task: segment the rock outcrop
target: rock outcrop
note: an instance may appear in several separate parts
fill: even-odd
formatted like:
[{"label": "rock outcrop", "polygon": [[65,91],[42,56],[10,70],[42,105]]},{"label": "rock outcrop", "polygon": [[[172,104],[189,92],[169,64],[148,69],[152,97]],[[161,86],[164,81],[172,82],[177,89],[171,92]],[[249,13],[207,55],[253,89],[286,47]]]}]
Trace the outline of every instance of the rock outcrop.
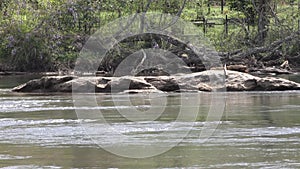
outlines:
[{"label": "rock outcrop", "polygon": [[262,78],[248,74],[244,73],[239,73],[232,71],[228,71],[228,75],[226,81],[226,87],[227,91],[273,91],[294,90],[300,90],[300,84],[292,81],[287,80],[282,78],[268,77]]},{"label": "rock outcrop", "polygon": [[88,77],[66,76],[47,76],[40,79],[32,80],[13,89],[16,92],[91,92],[106,93],[111,92],[118,93],[123,92],[128,93],[151,92],[173,92],[196,91],[216,91],[225,89],[228,91],[267,91],[300,90],[300,84],[295,82],[280,78],[268,77],[262,78],[245,73],[234,71],[227,71],[226,78],[223,71],[217,70],[208,70],[210,71],[199,72],[190,74],[186,74],[170,76],[147,76],[143,77],[141,76],[135,77],[131,76],[115,77]]}]

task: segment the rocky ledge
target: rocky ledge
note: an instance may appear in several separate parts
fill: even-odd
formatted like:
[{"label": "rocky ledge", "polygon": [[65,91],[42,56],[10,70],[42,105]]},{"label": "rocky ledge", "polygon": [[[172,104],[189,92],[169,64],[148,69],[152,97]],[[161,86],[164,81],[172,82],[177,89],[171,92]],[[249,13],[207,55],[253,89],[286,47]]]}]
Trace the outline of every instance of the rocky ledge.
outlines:
[{"label": "rocky ledge", "polygon": [[221,83],[224,82],[223,72],[219,70],[208,70],[208,71],[172,76],[149,76],[141,77],[143,76],[104,77],[88,77],[66,76],[45,76],[40,79],[32,80],[13,89],[14,92],[89,92],[95,92],[99,93],[118,92],[132,93],[147,92],[171,92],[194,91],[213,91],[225,89],[228,91],[271,91],[294,90],[300,90],[300,84],[295,82],[280,78],[268,77],[262,78],[245,73],[234,71],[227,71],[225,83]]}]

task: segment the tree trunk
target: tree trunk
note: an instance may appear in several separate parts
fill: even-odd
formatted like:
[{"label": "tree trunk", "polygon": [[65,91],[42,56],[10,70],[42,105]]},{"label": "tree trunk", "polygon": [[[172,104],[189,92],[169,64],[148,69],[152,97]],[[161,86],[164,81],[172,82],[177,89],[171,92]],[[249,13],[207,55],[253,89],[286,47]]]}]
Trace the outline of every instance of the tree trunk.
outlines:
[{"label": "tree trunk", "polygon": [[265,40],[267,36],[268,31],[269,17],[268,18],[270,9],[271,6],[269,5],[271,1],[272,0],[259,0],[258,3],[257,9],[258,15],[258,44],[260,45],[264,45]]}]

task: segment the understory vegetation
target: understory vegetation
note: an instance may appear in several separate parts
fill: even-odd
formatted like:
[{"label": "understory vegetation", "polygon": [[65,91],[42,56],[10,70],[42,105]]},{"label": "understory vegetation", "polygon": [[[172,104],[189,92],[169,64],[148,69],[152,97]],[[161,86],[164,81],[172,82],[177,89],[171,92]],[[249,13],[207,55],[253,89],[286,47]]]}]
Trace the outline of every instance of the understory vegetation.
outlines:
[{"label": "understory vegetation", "polygon": [[[300,3],[296,0],[225,0],[221,1],[203,0],[110,0],[1,0],[0,5],[0,71],[18,71],[33,72],[67,70],[73,69],[80,51],[89,37],[99,28],[120,17],[142,12],[158,12],[176,15],[187,21],[194,22],[200,22],[199,29],[204,30],[204,35],[210,40],[225,62],[229,64],[242,63],[252,66],[277,66],[286,60],[290,61],[292,67],[300,67]],[[102,67],[103,70],[108,71],[117,63],[127,55],[141,48],[149,48],[149,41],[139,40],[128,44],[124,43],[117,46],[122,48],[123,52],[117,54],[113,49],[110,53],[110,57]],[[156,41],[160,46],[165,42],[163,37],[156,37]],[[178,51],[176,54],[181,55]]]}]

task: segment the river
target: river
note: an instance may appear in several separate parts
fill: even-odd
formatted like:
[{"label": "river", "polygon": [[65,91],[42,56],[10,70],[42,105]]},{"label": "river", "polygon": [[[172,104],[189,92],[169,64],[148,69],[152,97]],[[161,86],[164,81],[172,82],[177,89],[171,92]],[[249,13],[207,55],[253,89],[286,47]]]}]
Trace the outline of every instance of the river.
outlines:
[{"label": "river", "polygon": [[[10,88],[38,76],[9,76],[0,78],[0,167],[10,169],[25,169],[90,168],[137,168],[141,169],[146,168],[168,169],[189,168],[195,169],[202,168],[216,169],[221,168],[250,168],[295,169],[300,168],[300,91],[272,92],[237,92],[225,93],[226,100],[224,112],[222,118],[213,134],[205,143],[198,137],[205,122],[205,113],[214,103],[205,100],[209,94],[198,94],[202,101],[197,120],[186,137],[177,145],[168,151],[153,157],[137,159],[122,157],[109,152],[98,145],[86,134],[82,126],[83,119],[78,119],[75,111],[71,94],[26,94],[12,93]],[[147,121],[135,123],[124,120],[121,116],[116,115],[116,111],[130,108],[122,106],[114,108],[112,96],[108,94],[97,94],[97,98],[101,98],[101,105],[99,109],[106,110],[111,124],[119,126],[121,131],[127,131],[129,136],[137,136],[148,139],[141,143],[147,146],[153,142],[152,137],[160,132],[161,128],[173,121],[177,114],[174,108],[179,106],[181,95],[177,93],[164,95],[170,104],[166,105],[164,116],[154,121]],[[164,141],[171,144],[174,134],[183,132],[189,124],[183,122],[181,126],[166,134]],[[130,98],[134,105],[140,108],[148,108],[148,103],[139,101],[140,95],[131,95]],[[118,142],[114,135],[107,132],[101,138]],[[121,102],[123,98],[121,94],[118,98]],[[195,92],[190,95],[195,96]]]}]

